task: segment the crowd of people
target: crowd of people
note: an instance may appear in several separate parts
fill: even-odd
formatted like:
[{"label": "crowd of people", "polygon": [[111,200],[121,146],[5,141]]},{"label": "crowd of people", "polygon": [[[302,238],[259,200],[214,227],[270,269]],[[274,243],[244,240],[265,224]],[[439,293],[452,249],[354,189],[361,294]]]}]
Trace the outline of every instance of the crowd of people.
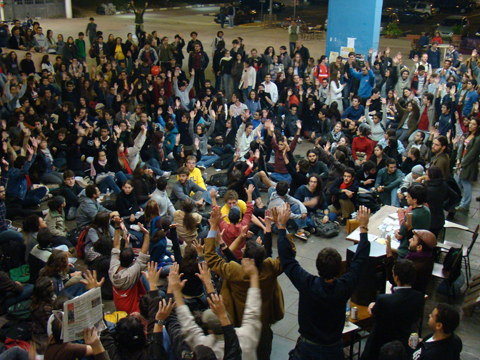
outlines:
[{"label": "crowd of people", "polygon": [[[277,278],[284,272],[299,292],[298,319],[300,336],[289,359],[343,359],[342,334],[347,303],[362,276],[370,246],[367,236],[370,214],[381,205],[398,206],[401,225],[394,236],[401,243],[395,252],[387,238],[386,272],[395,292],[381,296],[367,308],[376,321],[361,359],[458,359],[463,346],[455,331],[461,319],[457,308],[439,302],[427,321],[432,332],[413,350],[408,343],[411,329],[421,327],[425,293],[432,273],[437,238],[448,216],[469,211],[480,156],[479,99],[476,77],[480,74],[477,50],[465,62],[452,44],[443,62],[429,62],[431,52],[439,52],[435,45],[415,58],[410,69],[403,64],[401,52],[393,56],[388,48],[376,55],[350,53],[345,62],[340,56],[330,65],[325,54],[316,62],[298,36],[300,31],[294,22],[289,26],[289,46],[267,46],[264,52],[249,48],[240,37],[226,40],[221,29],[211,43],[192,30],[188,41],[180,34],[159,38],[157,31],[146,33],[143,24],[144,9],[135,8],[136,39],[129,32],[126,41],[110,33],[106,39],[91,17],[84,34],[54,41],[51,29],[44,34],[38,21],[26,30],[17,22],[0,37],[8,49],[0,61],[1,113],[0,252],[12,255],[0,264],[1,314],[14,314],[20,304],[29,304],[31,327],[30,355],[36,352],[48,360],[93,357],[101,359],[270,359],[272,350],[272,325],[283,319],[285,313],[283,293]],[[113,300],[116,310],[128,315],[97,334],[96,329],[85,329],[85,344],[62,342],[63,303],[94,288],[101,288],[103,300]],[[310,236],[324,234],[327,225],[343,226],[354,216],[359,223],[360,243],[348,269],[342,271],[342,257],[333,247],[320,250],[316,260],[317,275],[309,274],[296,259],[295,238],[306,242]],[[26,264],[31,269],[28,281],[16,281],[8,271]],[[29,352],[12,346],[0,358],[27,359]],[[207,180],[201,172],[210,167],[225,170]],[[33,52],[43,53],[41,68],[34,67]],[[76,268],[77,259],[82,259],[89,268],[85,273]],[[278,258],[272,258],[272,238],[277,237]],[[302,141],[310,145],[305,155],[296,150]],[[16,50],[26,50],[25,59],[18,59]],[[22,217],[21,230],[12,225]],[[48,210],[40,210],[43,202],[48,202]]]}]

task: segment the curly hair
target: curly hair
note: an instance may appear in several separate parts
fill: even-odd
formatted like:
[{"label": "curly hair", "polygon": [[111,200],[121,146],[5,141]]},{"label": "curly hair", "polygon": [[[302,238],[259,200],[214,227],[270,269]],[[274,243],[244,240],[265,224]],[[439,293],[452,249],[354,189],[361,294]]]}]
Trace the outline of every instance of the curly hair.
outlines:
[{"label": "curly hair", "polygon": [[189,273],[193,274],[198,272],[198,263],[197,259],[198,255],[196,249],[190,244],[186,244],[183,257],[183,261],[180,266],[180,271],[185,274]]},{"label": "curly hair", "polygon": [[46,303],[53,304],[54,287],[51,279],[45,276],[40,276],[37,280],[34,286],[32,297],[31,308],[32,311],[39,307],[42,303]]},{"label": "curly hair", "polygon": [[68,256],[66,252],[59,250],[53,250],[53,251],[48,260],[45,267],[42,275],[46,276],[50,276],[63,275],[67,273],[68,269]]}]

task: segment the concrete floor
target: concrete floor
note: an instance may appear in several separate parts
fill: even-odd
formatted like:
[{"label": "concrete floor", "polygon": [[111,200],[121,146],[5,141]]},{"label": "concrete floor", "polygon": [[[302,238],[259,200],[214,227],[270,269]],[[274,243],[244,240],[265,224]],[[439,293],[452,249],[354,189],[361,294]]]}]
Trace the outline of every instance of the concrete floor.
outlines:
[{"label": "concrete floor", "polygon": [[[190,8],[153,12],[146,12],[145,17],[145,29],[149,32],[158,29],[159,37],[168,36],[171,42],[175,33],[182,33],[188,42],[190,31],[197,31],[207,53],[211,53],[210,45],[220,26],[213,22],[213,14],[218,8]],[[274,336],[272,359],[282,360],[288,358],[288,352],[294,347],[298,334],[297,314],[298,310],[298,293],[286,276],[282,275],[279,280],[284,293],[286,313],[284,319],[273,326]],[[255,48],[262,52],[269,45],[274,45],[277,52],[280,45],[288,45],[288,34],[286,30],[278,29],[264,29],[257,23],[224,30],[228,45],[234,37],[242,36],[248,50]],[[304,268],[311,273],[316,273],[315,260],[317,254],[324,246],[335,247],[345,257],[346,249],[353,244],[345,240],[346,231],[343,227],[341,233],[334,239],[321,239],[313,236],[306,242],[296,241],[298,259]],[[480,310],[478,307],[471,317],[464,317],[457,332],[462,339],[464,347],[461,358],[467,360],[480,358],[480,345],[478,338],[480,327]],[[104,32],[105,39],[111,33],[126,40],[126,34],[135,30],[132,14],[111,16],[95,16],[98,29]],[[44,30],[52,28],[55,38],[58,33],[62,33],[65,39],[69,36],[75,36],[80,31],[85,31],[88,18],[70,19],[45,19],[40,21]],[[455,221],[472,229],[480,222],[480,202],[473,201],[470,212],[457,214]],[[410,50],[410,42],[405,39],[388,39],[380,38],[380,49],[390,46],[392,55],[401,51],[406,59]],[[303,43],[310,50],[311,56],[317,58],[324,53],[325,41],[309,40]],[[446,301],[446,298],[436,298],[435,291],[438,282],[434,282],[429,289],[424,324],[436,301]],[[471,238],[468,233],[449,229],[447,239],[468,246]],[[480,273],[480,246],[476,246],[470,256],[473,274]],[[305,142],[297,146],[295,154],[303,155],[312,145]],[[473,193],[474,198],[480,195],[480,187],[476,182]],[[208,176],[215,172],[214,168],[204,172]],[[207,78],[212,78],[212,72],[206,71]],[[404,60],[409,67],[413,64],[408,60]],[[424,335],[430,331],[424,327]],[[266,204],[266,194],[263,193],[264,200]]]}]

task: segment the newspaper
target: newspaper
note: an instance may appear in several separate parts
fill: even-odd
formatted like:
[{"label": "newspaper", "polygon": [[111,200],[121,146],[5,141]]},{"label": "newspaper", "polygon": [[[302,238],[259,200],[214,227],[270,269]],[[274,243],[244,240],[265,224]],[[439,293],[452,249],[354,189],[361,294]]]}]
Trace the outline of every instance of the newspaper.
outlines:
[{"label": "newspaper", "polygon": [[91,328],[96,327],[99,333],[106,328],[103,321],[103,308],[100,288],[95,288],[75,298],[64,303],[64,311],[62,331],[63,339],[64,343],[80,340],[84,338],[83,332],[87,327]]}]

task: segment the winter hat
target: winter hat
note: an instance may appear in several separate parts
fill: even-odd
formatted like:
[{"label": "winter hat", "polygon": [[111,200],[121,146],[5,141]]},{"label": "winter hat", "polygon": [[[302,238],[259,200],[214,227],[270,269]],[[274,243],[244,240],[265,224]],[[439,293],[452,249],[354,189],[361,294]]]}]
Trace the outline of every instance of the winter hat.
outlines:
[{"label": "winter hat", "polygon": [[421,176],[424,174],[424,167],[421,165],[415,165],[412,169],[412,174],[416,175]]}]

